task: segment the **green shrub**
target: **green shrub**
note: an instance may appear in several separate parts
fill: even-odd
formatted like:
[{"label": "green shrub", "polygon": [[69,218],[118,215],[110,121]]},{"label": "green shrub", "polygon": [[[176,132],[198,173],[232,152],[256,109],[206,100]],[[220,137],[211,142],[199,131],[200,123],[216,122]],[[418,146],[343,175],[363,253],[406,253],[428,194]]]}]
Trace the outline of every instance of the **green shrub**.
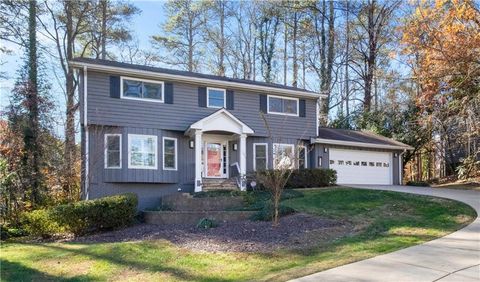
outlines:
[{"label": "green shrub", "polygon": [[0,240],[6,240],[10,238],[17,237],[21,237],[27,235],[27,233],[24,229],[20,228],[17,228],[6,225],[0,224]]},{"label": "green shrub", "polygon": [[430,184],[424,181],[408,181],[406,184],[406,185],[411,186],[428,187],[430,186]]},{"label": "green shrub", "polygon": [[202,218],[196,226],[197,228],[202,229],[208,229],[216,227],[217,225],[213,220],[206,218]]},{"label": "green shrub", "polygon": [[44,238],[48,238],[56,234],[65,233],[65,228],[59,224],[56,220],[54,215],[53,210],[41,209],[25,213],[24,212],[22,220],[25,224],[24,227],[27,233],[34,236],[39,236]]},{"label": "green shrub", "polygon": [[24,219],[25,225],[30,234],[45,237],[51,236],[55,234],[69,232],[77,235],[81,235],[92,232],[104,230],[110,230],[126,226],[133,223],[137,209],[137,198],[135,194],[130,193],[128,194],[118,195],[57,206],[47,210],[38,210],[31,212],[25,214]]},{"label": "green shrub", "polygon": [[337,176],[336,171],[331,169],[302,169],[298,170],[294,170],[291,175],[286,184],[285,188],[303,188],[322,187],[334,185],[336,184]]}]

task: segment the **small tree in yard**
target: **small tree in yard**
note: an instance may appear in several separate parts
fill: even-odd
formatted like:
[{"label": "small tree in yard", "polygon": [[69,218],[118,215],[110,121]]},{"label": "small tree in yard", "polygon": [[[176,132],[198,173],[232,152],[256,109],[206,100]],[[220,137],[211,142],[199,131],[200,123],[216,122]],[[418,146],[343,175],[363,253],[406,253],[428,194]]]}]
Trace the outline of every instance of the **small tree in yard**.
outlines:
[{"label": "small tree in yard", "polygon": [[263,170],[258,170],[255,177],[259,183],[263,185],[266,190],[270,192],[273,209],[273,226],[278,226],[279,220],[280,201],[282,196],[283,191],[299,160],[299,153],[303,149],[303,154],[307,155],[307,146],[302,146],[301,141],[298,142],[294,145],[283,145],[281,140],[274,138],[272,134],[267,120],[264,114],[262,113],[262,118],[269,134],[270,144],[278,143],[273,146],[274,157],[273,162],[273,169],[268,169],[268,162],[266,165],[267,169]]}]

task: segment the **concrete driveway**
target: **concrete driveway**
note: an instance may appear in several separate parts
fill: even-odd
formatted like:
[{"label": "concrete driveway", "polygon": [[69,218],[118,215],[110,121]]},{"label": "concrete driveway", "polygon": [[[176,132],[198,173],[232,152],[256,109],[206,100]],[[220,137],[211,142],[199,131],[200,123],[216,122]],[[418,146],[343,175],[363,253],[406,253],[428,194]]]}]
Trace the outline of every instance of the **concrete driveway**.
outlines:
[{"label": "concrete driveway", "polygon": [[[291,281],[417,281],[480,281],[480,218],[478,217],[470,225],[458,231],[446,236],[429,242],[365,260],[338,267],[297,279]],[[352,185],[348,186],[361,189],[371,189],[395,191],[434,196],[451,199],[463,202],[471,206],[480,214],[480,192],[476,191],[458,190],[419,187],[401,186]]]}]

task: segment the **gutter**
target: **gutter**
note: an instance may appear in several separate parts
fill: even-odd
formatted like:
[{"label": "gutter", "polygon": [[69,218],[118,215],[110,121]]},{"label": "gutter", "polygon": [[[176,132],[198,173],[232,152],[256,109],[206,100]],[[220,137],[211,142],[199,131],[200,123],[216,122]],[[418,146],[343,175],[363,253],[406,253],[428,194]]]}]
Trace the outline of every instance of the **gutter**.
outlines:
[{"label": "gutter", "polygon": [[399,164],[399,184],[402,185],[403,185],[403,162],[399,162],[402,160],[402,156],[406,153],[407,150],[406,149],[401,153],[400,153],[398,158]]},{"label": "gutter", "polygon": [[289,89],[282,89],[273,87],[249,84],[230,81],[222,81],[213,79],[205,78],[192,77],[181,75],[169,74],[151,71],[139,70],[113,66],[108,66],[97,64],[73,61],[69,61],[69,66],[76,68],[88,68],[95,70],[107,72],[122,75],[128,74],[131,75],[147,76],[147,77],[171,80],[189,83],[205,83],[222,86],[250,90],[256,90],[270,94],[274,93],[286,95],[287,94],[297,97],[315,98],[315,99],[328,96],[323,93],[310,93],[302,91]]},{"label": "gutter", "polygon": [[87,89],[88,89],[87,85],[88,81],[87,66],[84,66],[83,69],[83,87],[84,85],[83,94],[83,111],[85,134],[85,183],[84,181],[85,189],[85,199],[89,201],[89,132],[88,128],[87,107],[87,96],[88,94]]},{"label": "gutter", "polygon": [[345,141],[328,139],[318,138],[311,138],[311,143],[331,144],[332,145],[350,146],[355,147],[369,148],[378,149],[402,150],[413,150],[414,148],[407,145],[403,146],[402,146],[379,144],[368,143],[351,141]]}]

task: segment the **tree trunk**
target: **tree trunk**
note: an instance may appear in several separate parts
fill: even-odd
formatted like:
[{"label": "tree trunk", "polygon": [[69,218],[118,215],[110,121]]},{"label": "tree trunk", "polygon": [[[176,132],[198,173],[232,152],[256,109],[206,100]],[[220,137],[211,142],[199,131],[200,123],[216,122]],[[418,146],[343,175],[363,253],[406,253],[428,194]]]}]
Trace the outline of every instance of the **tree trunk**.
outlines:
[{"label": "tree trunk", "polygon": [[350,113],[349,104],[349,76],[350,46],[350,34],[349,13],[349,0],[346,0],[346,48],[345,69],[345,103],[347,122],[349,125],[349,117]]},{"label": "tree trunk", "polygon": [[[65,153],[64,158],[65,162],[66,180],[63,186],[65,192],[69,197],[73,196],[71,191],[72,185],[76,181],[74,180],[75,174],[76,148],[75,143],[75,113],[76,111],[75,98],[74,73],[71,67],[67,65],[66,82],[66,113],[65,136]],[[65,3],[67,39],[66,40],[66,60],[69,61],[73,59],[73,23],[71,2],[67,1]]]},{"label": "tree trunk", "polygon": [[224,29],[225,27],[225,2],[221,1],[219,5],[220,5],[220,27],[221,43],[221,47],[219,51],[219,63],[218,70],[219,76],[225,76],[225,66],[224,62],[225,54],[225,44],[226,46],[225,39]]},{"label": "tree trunk", "polygon": [[292,47],[293,73],[293,78],[292,85],[293,87],[297,87],[298,83],[298,71],[297,50],[297,41],[298,21],[298,13],[294,12],[293,26],[292,43]]},{"label": "tree trunk", "polygon": [[363,104],[364,112],[368,112],[371,110],[372,88],[373,78],[375,69],[376,59],[376,52],[377,47],[375,33],[374,12],[376,5],[376,0],[372,0],[369,4],[368,9],[368,24],[367,28],[368,38],[368,55],[366,63],[366,70],[367,72],[364,81],[365,86],[364,95],[364,100]]},{"label": "tree trunk", "polygon": [[107,5],[107,0],[101,0],[100,2],[102,10],[101,29],[102,30],[101,37],[101,59],[106,59],[106,48],[107,28],[107,9],[108,3]]},{"label": "tree trunk", "polygon": [[40,199],[41,179],[40,164],[40,158],[39,133],[38,80],[37,46],[36,29],[37,2],[34,0],[29,2],[29,24],[28,69],[27,106],[29,114],[28,125],[25,131],[25,151],[24,164],[26,169],[31,172],[31,175],[24,175],[30,179],[31,191],[30,199],[33,206],[39,205]]},{"label": "tree trunk", "polygon": [[287,69],[288,57],[287,53],[288,43],[288,33],[287,16],[285,16],[284,23],[284,44],[283,69],[284,81],[284,85],[287,85]]}]

